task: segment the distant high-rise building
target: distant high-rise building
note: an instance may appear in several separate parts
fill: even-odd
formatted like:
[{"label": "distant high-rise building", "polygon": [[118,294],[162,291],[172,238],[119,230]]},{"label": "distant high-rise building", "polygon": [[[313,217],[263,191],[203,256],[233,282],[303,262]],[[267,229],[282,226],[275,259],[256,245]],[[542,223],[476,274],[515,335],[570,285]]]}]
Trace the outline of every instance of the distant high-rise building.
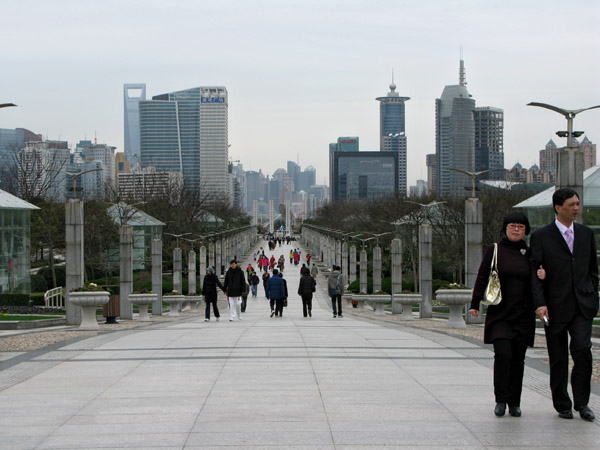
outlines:
[{"label": "distant high-rise building", "polygon": [[398,152],[332,152],[332,166],[330,170],[332,177],[330,181],[332,201],[371,199],[398,195]]},{"label": "distant high-rise building", "polygon": [[288,161],[287,164],[287,174],[288,178],[290,178],[296,183],[298,172],[299,174],[301,170],[301,166],[292,161]]},{"label": "distant high-rise building", "polygon": [[125,173],[129,173],[131,169],[130,162],[125,159],[125,154],[122,152],[120,152],[115,155],[115,185],[118,190],[119,184],[119,174]]},{"label": "distant high-rise building", "polygon": [[393,151],[398,153],[399,186],[398,187],[400,195],[406,195],[407,189],[407,138],[405,132],[405,103],[411,97],[401,97],[396,91],[396,86],[393,81],[390,85],[390,92],[384,97],[378,97],[376,100],[380,102],[380,151]]},{"label": "distant high-rise building", "polygon": [[140,164],[140,127],[139,102],[146,100],[146,85],[143,83],[124,84],[124,145],[125,159],[132,164]]},{"label": "distant high-rise building", "polygon": [[428,192],[436,191],[438,186],[438,181],[437,158],[437,154],[427,154],[426,156],[427,176]]},{"label": "distant high-rise building", "polygon": [[119,173],[118,177],[119,197],[128,201],[134,201],[147,200],[153,197],[166,196],[175,189],[177,189],[182,182],[182,176],[180,172],[157,172],[153,166],[132,172],[127,172]]},{"label": "distant high-rise building", "polygon": [[116,186],[115,173],[115,151],[116,147],[103,144],[92,143],[90,140],[82,140],[76,145],[75,154],[80,155],[82,159],[94,160],[102,163],[102,169],[101,173],[103,182],[106,187],[113,188]]},{"label": "distant high-rise building", "polygon": [[17,193],[17,157],[20,150],[24,148],[26,142],[37,142],[42,141],[42,136],[22,128],[15,129],[0,129],[0,188],[16,195]]},{"label": "distant high-rise building", "polygon": [[473,172],[475,165],[475,141],[474,118],[475,100],[471,98],[466,86],[466,80],[463,59],[460,59],[459,84],[446,86],[443,91],[441,98],[436,99],[436,150],[437,182],[436,191],[442,195],[466,195],[465,187],[470,185],[470,177],[447,169],[455,168]]},{"label": "distant high-rise building", "polygon": [[151,100],[139,101],[140,131],[140,160],[142,167],[155,167],[159,171],[178,171],[182,173],[184,182],[187,186],[201,191],[216,199],[232,198],[230,178],[228,174],[228,94],[225,87],[199,87],[155,96]]},{"label": "distant high-rise building", "polygon": [[70,162],[70,150],[66,141],[52,141],[47,140],[39,142],[29,142],[18,152],[18,184],[20,197],[32,198],[40,196],[49,200],[60,201],[65,201],[65,189],[72,188],[71,186],[66,186],[66,174],[67,166]]},{"label": "distant high-rise building", "polygon": [[352,137],[338,137],[337,142],[329,144],[329,176],[330,188],[333,182],[334,176],[332,171],[334,166],[334,162],[333,160],[335,152],[359,152],[359,137],[356,136]]},{"label": "distant high-rise building", "polygon": [[295,188],[297,192],[303,191],[308,192],[310,187],[316,184],[316,171],[314,167],[308,165],[303,171],[298,173],[296,177],[295,184]]},{"label": "distant high-rise building", "polygon": [[[504,113],[502,109],[491,107],[476,107],[473,112],[474,116],[475,136],[475,171],[479,171],[504,168],[503,135]],[[481,175],[479,179],[500,180],[505,180],[505,175],[503,170],[496,170]]]},{"label": "distant high-rise building", "polygon": [[[552,138],[546,145],[544,149],[539,151],[540,169],[543,172],[557,172],[558,153],[566,149],[566,147],[557,147]],[[584,160],[584,170],[585,170],[596,165],[596,144],[593,144],[586,135],[580,143],[577,139],[574,139],[574,144],[579,150],[583,152]]]}]

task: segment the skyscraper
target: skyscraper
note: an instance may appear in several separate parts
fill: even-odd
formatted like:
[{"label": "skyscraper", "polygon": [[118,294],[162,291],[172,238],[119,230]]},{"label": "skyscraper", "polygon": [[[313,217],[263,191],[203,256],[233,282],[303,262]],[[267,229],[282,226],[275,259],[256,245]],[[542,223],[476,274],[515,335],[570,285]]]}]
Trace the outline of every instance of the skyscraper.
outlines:
[{"label": "skyscraper", "polygon": [[393,151],[398,153],[398,192],[402,195],[406,195],[407,189],[407,140],[405,132],[405,102],[411,98],[407,97],[400,97],[396,90],[396,86],[392,80],[392,84],[390,84],[390,92],[384,97],[378,97],[376,100],[380,102],[380,151]]},{"label": "skyscraper", "polygon": [[159,171],[178,171],[182,173],[184,182],[187,186],[220,199],[224,198],[232,199],[231,185],[228,174],[228,94],[225,87],[198,87],[180,91],[153,96],[152,100],[139,100],[140,160],[142,167],[154,166]]},{"label": "skyscraper", "polygon": [[447,169],[455,168],[469,171],[473,171],[475,166],[475,135],[474,118],[475,100],[471,98],[466,86],[466,80],[463,60],[460,59],[459,84],[445,86],[441,98],[436,99],[436,134],[437,182],[436,191],[442,195],[466,195],[464,187],[470,184],[469,176]]},{"label": "skyscraper", "polygon": [[146,100],[146,85],[143,83],[124,84],[124,139],[124,147],[125,159],[132,164],[140,164],[140,135],[139,102]]},{"label": "skyscraper", "polygon": [[[474,111],[475,141],[475,171],[479,171],[504,168],[503,133],[504,113],[502,109],[491,107],[476,107]],[[480,179],[497,180],[505,180],[505,173],[501,170],[497,170],[480,175]]]}]

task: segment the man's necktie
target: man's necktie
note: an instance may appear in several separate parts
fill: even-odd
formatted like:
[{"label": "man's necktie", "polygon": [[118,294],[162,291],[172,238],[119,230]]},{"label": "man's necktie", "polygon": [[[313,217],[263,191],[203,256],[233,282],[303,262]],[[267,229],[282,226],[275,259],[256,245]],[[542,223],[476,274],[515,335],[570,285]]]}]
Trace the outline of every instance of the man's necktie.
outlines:
[{"label": "man's necktie", "polygon": [[573,230],[571,229],[567,229],[565,232],[565,239],[568,246],[571,252],[572,254],[573,252],[573,243],[574,245]]}]

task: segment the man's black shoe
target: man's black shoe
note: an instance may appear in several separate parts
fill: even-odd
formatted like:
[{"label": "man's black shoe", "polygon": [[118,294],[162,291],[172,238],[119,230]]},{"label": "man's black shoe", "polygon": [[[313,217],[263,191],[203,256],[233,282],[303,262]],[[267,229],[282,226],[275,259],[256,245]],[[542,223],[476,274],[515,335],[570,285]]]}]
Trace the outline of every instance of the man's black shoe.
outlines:
[{"label": "man's black shoe", "polygon": [[566,410],[559,412],[558,416],[561,418],[566,419],[573,419],[573,414],[571,410],[569,409],[570,410]]},{"label": "man's black shoe", "polygon": [[595,420],[595,416],[593,412],[589,407],[590,406],[584,405],[586,406],[576,407],[575,410],[579,412],[581,418],[587,421],[591,422]]},{"label": "man's black shoe", "polygon": [[522,413],[521,409],[517,406],[510,406],[509,404],[509,414],[514,417],[521,417]]},{"label": "man's black shoe", "polygon": [[506,403],[496,403],[495,409],[494,412],[496,416],[500,417],[505,415],[506,405]]}]

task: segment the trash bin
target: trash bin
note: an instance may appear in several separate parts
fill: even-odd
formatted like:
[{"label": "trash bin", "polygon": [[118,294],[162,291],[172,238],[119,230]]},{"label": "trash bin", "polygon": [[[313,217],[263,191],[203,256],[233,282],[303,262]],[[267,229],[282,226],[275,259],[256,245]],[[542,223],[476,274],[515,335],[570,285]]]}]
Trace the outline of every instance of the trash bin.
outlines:
[{"label": "trash bin", "polygon": [[109,298],[109,302],[103,306],[103,315],[106,319],[106,324],[114,324],[118,323],[116,319],[120,314],[120,285],[112,285],[110,286],[103,286],[103,289],[111,292]]}]

